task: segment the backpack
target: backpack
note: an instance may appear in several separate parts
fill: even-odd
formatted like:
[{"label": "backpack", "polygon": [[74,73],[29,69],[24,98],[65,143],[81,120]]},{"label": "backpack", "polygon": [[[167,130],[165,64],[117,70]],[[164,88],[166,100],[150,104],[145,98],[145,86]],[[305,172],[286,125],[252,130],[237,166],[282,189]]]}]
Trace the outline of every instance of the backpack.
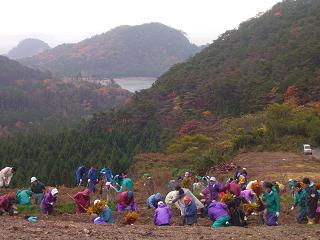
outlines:
[{"label": "backpack", "polygon": [[245,215],[244,211],[242,211],[242,210],[238,208],[235,208],[230,211],[230,221],[229,221],[232,226],[236,226],[243,227],[247,225],[247,223],[244,219]]}]

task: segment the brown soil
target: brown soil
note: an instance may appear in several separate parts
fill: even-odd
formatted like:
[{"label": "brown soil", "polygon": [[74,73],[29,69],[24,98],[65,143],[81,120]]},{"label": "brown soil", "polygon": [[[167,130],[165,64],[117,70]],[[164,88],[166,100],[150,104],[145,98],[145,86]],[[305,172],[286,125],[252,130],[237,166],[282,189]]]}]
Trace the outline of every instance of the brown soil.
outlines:
[{"label": "brown soil", "polygon": [[[294,225],[296,212],[287,212],[291,203],[284,203],[279,221],[281,225],[277,227],[258,226],[258,218],[255,216],[249,216],[249,227],[245,228],[238,228],[232,227],[215,230],[210,228],[210,220],[198,217],[198,225],[192,227],[180,226],[180,212],[173,206],[172,226],[168,227],[154,227],[153,222],[153,211],[146,208],[145,204],[147,196],[147,192],[143,186],[143,178],[137,178],[135,181],[135,195],[139,210],[140,218],[134,225],[130,226],[124,224],[123,216],[115,212],[116,225],[104,225],[96,226],[91,223],[91,217],[86,214],[80,215],[74,215],[70,214],[46,217],[40,216],[40,220],[36,223],[29,223],[20,215],[13,217],[4,216],[0,218],[0,239],[115,239],[224,239],[280,239],[284,240],[289,239],[320,239],[320,225]],[[261,153],[247,153],[238,155],[233,162],[247,168],[250,179],[275,180],[285,183],[288,178],[301,178],[305,176],[319,177],[320,161],[312,158],[292,153],[272,153],[265,152]],[[82,188],[76,188],[72,189],[64,187],[59,187],[59,202],[71,202],[72,200],[68,195],[72,196],[78,191],[82,190]],[[171,174],[165,174],[162,176],[158,175],[155,181],[155,189],[164,195],[166,193],[163,182],[169,180]],[[228,175],[232,175],[232,171],[228,174],[224,174],[214,173],[218,178],[222,180]],[[0,195],[13,190],[7,189],[0,189]],[[97,194],[90,197],[93,200],[101,197]],[[170,164],[166,167],[170,168]]]}]

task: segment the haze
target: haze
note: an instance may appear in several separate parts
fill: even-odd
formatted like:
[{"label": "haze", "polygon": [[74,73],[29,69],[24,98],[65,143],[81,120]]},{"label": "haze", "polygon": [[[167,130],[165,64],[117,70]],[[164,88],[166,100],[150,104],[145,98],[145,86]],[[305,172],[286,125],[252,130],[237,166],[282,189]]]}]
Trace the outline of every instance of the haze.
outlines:
[{"label": "haze", "polygon": [[201,0],[197,1],[193,0],[116,0],[27,0],[11,0],[1,2],[0,15],[0,53],[5,53],[14,46],[21,40],[27,37],[39,38],[47,42],[52,47],[61,43],[76,42],[80,41],[88,37],[105,32],[119,25],[136,25],[149,22],[159,22],[181,30],[187,33],[190,41],[199,45],[209,43],[219,35],[227,30],[237,27],[241,22],[269,9],[280,0]]}]

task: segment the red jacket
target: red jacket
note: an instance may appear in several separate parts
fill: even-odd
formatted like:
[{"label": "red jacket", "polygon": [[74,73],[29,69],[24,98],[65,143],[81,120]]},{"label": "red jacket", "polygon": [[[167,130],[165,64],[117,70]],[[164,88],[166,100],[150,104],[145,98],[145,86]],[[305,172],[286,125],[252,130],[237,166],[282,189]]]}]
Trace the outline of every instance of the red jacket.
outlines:
[{"label": "red jacket", "polygon": [[119,195],[118,202],[118,203],[122,205],[123,206],[127,206],[134,202],[134,197],[133,197],[130,199],[128,199],[128,192],[123,192]]},{"label": "red jacket", "polygon": [[85,209],[82,208],[88,208],[90,205],[90,196],[89,198],[90,190],[88,189],[83,190],[85,191],[79,192],[74,196],[75,202],[77,206],[77,213],[84,212]]},{"label": "red jacket", "polygon": [[238,184],[236,180],[233,180],[232,182],[226,185],[226,191],[227,191],[233,194],[238,197],[239,197],[241,193],[241,189],[239,184]]}]

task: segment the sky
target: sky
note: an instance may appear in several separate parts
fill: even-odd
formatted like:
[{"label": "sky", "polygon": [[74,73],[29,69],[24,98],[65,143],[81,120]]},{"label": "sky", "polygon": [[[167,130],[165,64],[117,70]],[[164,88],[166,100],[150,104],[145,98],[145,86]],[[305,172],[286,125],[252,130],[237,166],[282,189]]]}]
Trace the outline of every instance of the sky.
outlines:
[{"label": "sky", "polygon": [[200,45],[210,43],[221,34],[228,30],[236,28],[240,23],[256,15],[261,12],[265,12],[281,0],[2,0],[0,3],[0,53],[4,53],[14,46],[21,40],[27,37],[39,38],[49,43],[52,47],[62,43],[77,42],[91,36],[105,32],[120,25],[137,25],[150,22],[159,22],[180,30],[185,31],[191,42]]}]

